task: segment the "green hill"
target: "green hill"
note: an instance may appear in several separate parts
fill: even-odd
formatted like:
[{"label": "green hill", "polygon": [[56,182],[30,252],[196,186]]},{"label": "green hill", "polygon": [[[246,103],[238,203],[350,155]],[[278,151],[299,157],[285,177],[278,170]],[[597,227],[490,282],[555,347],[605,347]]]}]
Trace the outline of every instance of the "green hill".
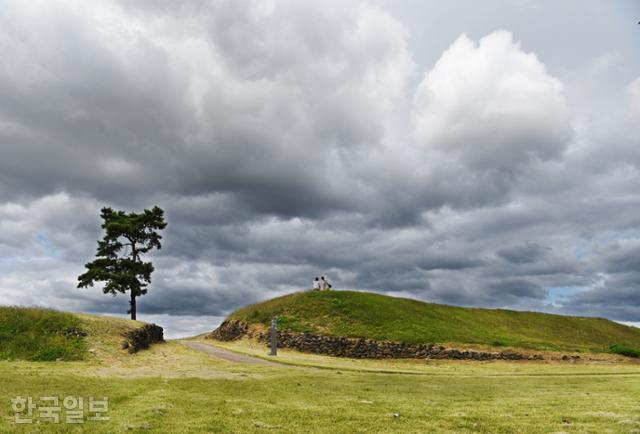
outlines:
[{"label": "green hill", "polygon": [[605,352],[614,343],[640,349],[640,329],[619,324],[603,318],[579,317],[495,309],[467,308],[422,302],[409,299],[390,297],[372,293],[347,291],[327,291],[323,292],[299,292],[242,308],[232,313],[228,318],[268,326],[272,317],[278,315],[279,329],[297,332],[308,332],[333,336],[358,337],[414,343],[433,343],[520,347],[541,350],[588,351]]},{"label": "green hill", "polygon": [[0,360],[15,360],[48,361],[62,360],[66,361],[87,359],[90,350],[94,353],[99,352],[104,354],[117,351],[122,340],[122,334],[140,328],[144,323],[116,318],[61,312],[47,309],[14,307],[0,307]]}]

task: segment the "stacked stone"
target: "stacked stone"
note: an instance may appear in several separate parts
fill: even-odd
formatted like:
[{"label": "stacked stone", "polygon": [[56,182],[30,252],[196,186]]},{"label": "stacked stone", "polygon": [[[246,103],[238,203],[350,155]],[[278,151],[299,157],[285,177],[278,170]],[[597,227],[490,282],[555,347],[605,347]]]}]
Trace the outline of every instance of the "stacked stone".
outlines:
[{"label": "stacked stone", "polygon": [[[531,355],[509,351],[497,352],[491,352],[453,349],[431,343],[423,344],[412,344],[397,342],[372,340],[368,339],[325,336],[309,333],[296,333],[285,331],[278,331],[278,347],[293,349],[304,352],[343,357],[364,359],[408,358],[443,359],[474,360],[543,360],[543,356],[538,354]],[[256,338],[260,342],[270,345],[270,333],[264,333],[250,334],[248,325],[242,321],[228,320],[206,337],[223,341],[230,341],[238,339],[246,335]]]},{"label": "stacked stone", "polygon": [[123,335],[126,339],[122,344],[122,349],[127,349],[130,353],[134,353],[142,349],[148,348],[151,344],[164,341],[163,334],[163,328],[155,324],[145,324],[144,326],[125,333]]},{"label": "stacked stone", "polygon": [[231,341],[236,340],[241,338],[248,333],[248,324],[242,321],[236,320],[225,320],[220,326],[211,333],[204,338],[209,339],[215,339],[221,341]]},{"label": "stacked stone", "polygon": [[[381,359],[388,358],[418,358],[441,359],[476,360],[544,360],[541,354],[530,355],[514,352],[492,352],[452,349],[430,343],[426,344],[410,344],[398,342],[380,341],[375,340],[325,336],[308,333],[297,334],[284,331],[278,333],[278,347],[287,348],[307,352],[341,357],[356,358]],[[259,341],[269,344],[270,338],[268,334],[264,333],[257,336]]]}]

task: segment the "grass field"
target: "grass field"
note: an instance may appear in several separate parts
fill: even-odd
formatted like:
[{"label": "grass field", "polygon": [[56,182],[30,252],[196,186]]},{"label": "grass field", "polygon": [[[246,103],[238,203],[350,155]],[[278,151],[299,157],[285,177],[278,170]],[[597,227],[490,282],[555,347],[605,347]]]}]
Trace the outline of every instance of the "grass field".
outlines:
[{"label": "grass field", "polygon": [[324,292],[299,292],[242,308],[232,313],[229,318],[267,326],[276,314],[280,330],[302,331],[338,336],[358,337],[414,343],[473,344],[492,347],[515,347],[542,350],[610,352],[610,345],[621,345],[631,348],[640,348],[640,329],[623,325],[601,318],[573,317],[532,312],[458,307],[428,303],[370,293],[347,291],[328,291]]},{"label": "grass field", "polygon": [[[326,369],[256,366],[222,361],[187,348],[178,342],[167,342],[137,354],[103,360],[68,362],[0,362],[0,432],[93,432],[100,433],[131,432],[186,433],[193,432],[362,433],[505,432],[549,433],[554,432],[596,433],[621,433],[640,432],[640,366],[632,364],[579,364],[432,362],[405,361],[405,368],[420,372],[416,374],[362,372],[361,368],[393,371],[400,367],[394,362],[370,361],[345,361],[328,357],[314,356]],[[9,400],[16,396],[70,396],[109,396],[109,421],[72,425],[43,422],[38,425],[15,426]]]}]

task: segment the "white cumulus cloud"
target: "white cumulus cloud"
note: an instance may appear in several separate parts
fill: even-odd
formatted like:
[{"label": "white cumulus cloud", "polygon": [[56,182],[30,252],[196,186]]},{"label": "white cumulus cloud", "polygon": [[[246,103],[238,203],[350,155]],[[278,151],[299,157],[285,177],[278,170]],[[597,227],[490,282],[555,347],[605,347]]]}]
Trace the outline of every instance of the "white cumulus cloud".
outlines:
[{"label": "white cumulus cloud", "polygon": [[463,34],[445,51],[432,69],[426,73],[416,92],[414,99],[413,119],[417,141],[429,150],[440,150],[459,157],[466,166],[482,169],[514,170],[534,159],[548,160],[560,156],[572,134],[569,113],[565,101],[560,80],[550,75],[535,54],[525,52],[508,31],[496,31],[483,38],[477,43]]}]

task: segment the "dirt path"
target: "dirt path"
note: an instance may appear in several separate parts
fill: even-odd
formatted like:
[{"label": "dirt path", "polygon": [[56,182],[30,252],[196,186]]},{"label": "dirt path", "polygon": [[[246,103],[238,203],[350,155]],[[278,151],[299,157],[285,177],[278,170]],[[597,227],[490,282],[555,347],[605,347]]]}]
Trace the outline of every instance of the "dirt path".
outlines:
[{"label": "dirt path", "polygon": [[193,349],[224,360],[234,362],[270,366],[284,367],[288,365],[269,361],[260,358],[241,354],[210,345],[197,342],[182,341],[182,343],[188,347]]}]

